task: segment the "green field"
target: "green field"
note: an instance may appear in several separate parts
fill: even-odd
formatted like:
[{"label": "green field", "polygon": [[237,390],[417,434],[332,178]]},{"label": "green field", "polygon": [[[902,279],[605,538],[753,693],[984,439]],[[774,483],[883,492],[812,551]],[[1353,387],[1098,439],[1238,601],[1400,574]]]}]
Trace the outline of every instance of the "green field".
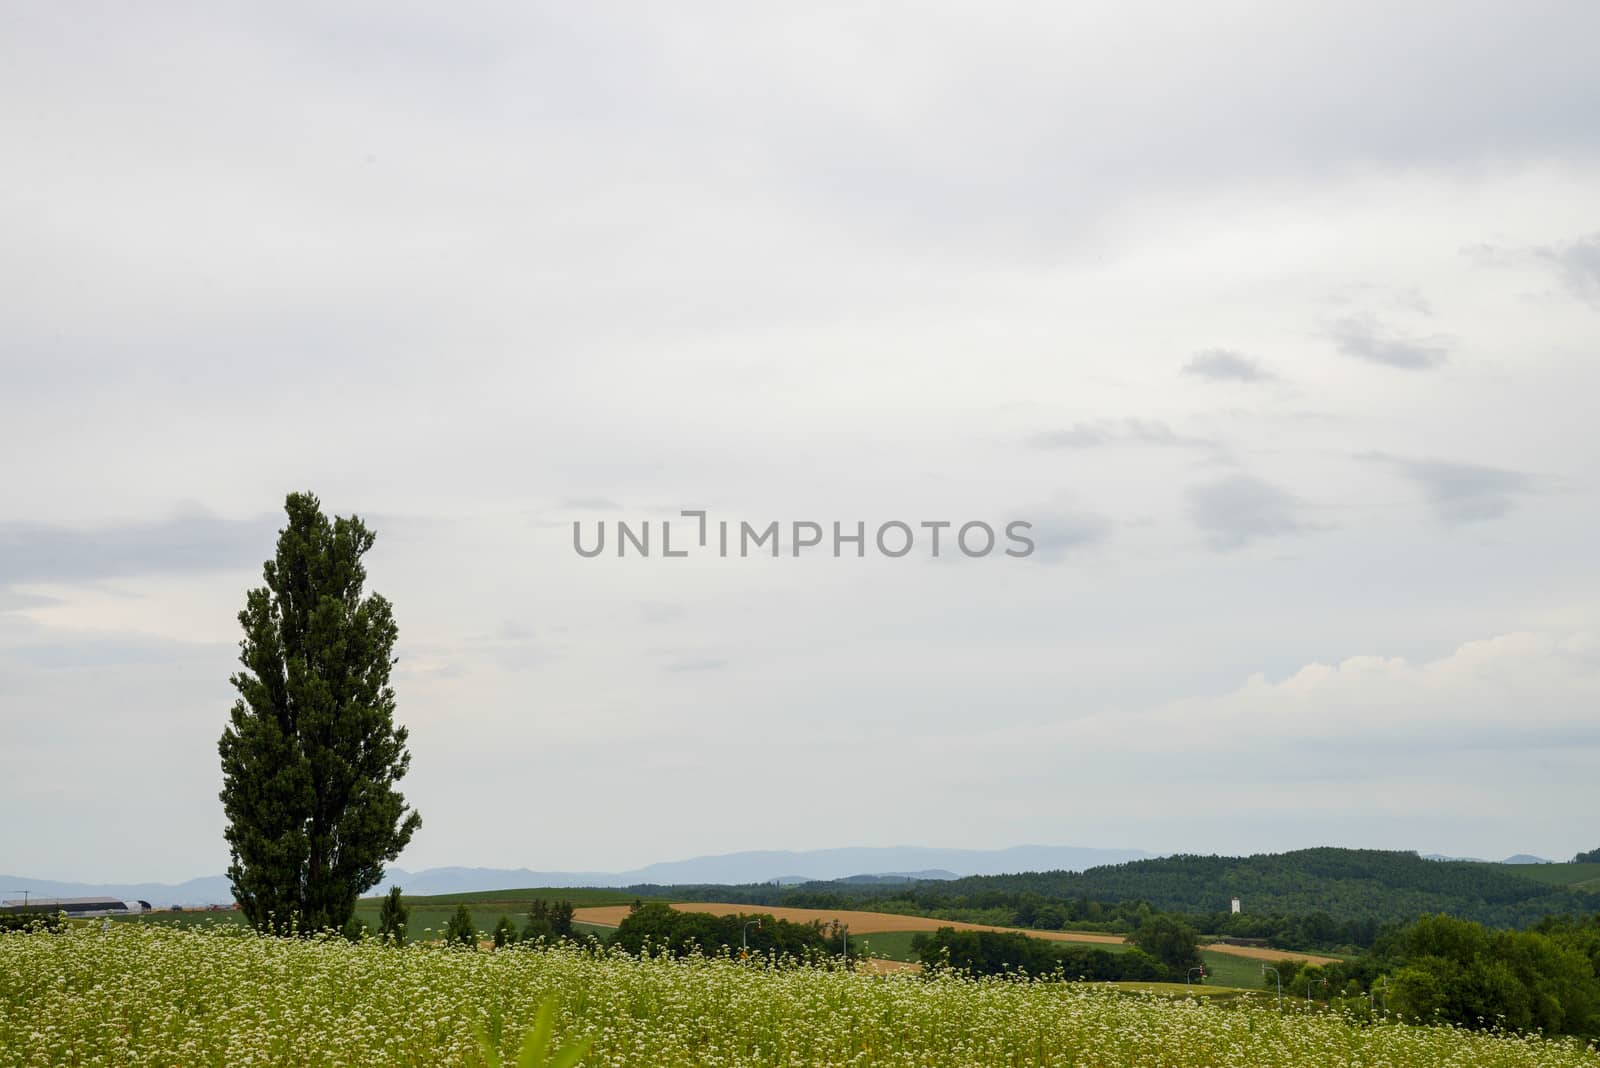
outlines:
[{"label": "green field", "polygon": [[193,911],[177,912],[161,911],[131,916],[115,916],[110,918],[115,922],[141,923],[183,928],[215,926],[245,926],[244,914],[239,911],[210,912],[206,911]]},{"label": "green field", "polygon": [[[1262,972],[1262,962],[1209,950],[1202,949],[1200,954],[1207,973],[1206,984],[1233,987],[1242,987],[1258,990],[1262,989],[1264,979],[1271,978]],[[1278,967],[1281,972],[1289,973],[1289,967],[1284,965],[1268,965]]]},{"label": "green field", "polygon": [[1490,865],[1495,868],[1511,872],[1544,884],[1600,893],[1600,863],[1553,863],[1546,864]]},{"label": "green field", "polygon": [[904,932],[881,932],[851,937],[852,952],[859,953],[861,944],[866,944],[872,957],[889,960],[913,962],[919,959],[910,946],[916,932],[902,931]]},{"label": "green field", "polygon": [[1213,988],[1192,993],[1181,984],[1032,983],[1002,978],[864,974],[836,967],[784,967],[701,957],[640,959],[568,948],[479,953],[445,947],[258,937],[236,928],[171,929],[156,924],[75,925],[60,934],[0,934],[0,1068],[42,1065],[217,1065],[300,1066],[373,1065],[482,1066],[481,1040],[512,1059],[541,1004],[551,1005],[555,1044],[592,1039],[584,1065],[658,1066],[924,1068],[967,1066],[1117,1066],[1303,1068],[1307,1065],[1471,1066],[1475,1068],[1600,1068],[1600,1053],[1579,1043],[1386,1022],[1366,1027],[1336,1012],[1309,1012],[1300,1004]]}]

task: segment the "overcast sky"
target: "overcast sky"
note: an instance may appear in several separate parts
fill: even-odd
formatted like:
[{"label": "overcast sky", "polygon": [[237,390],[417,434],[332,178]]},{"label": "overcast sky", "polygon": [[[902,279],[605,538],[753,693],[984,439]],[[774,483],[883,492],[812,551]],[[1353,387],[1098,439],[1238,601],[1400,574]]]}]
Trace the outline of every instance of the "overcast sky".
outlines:
[{"label": "overcast sky", "polygon": [[[0,871],[41,878],[173,881],[225,868],[216,743],[231,703],[238,611],[271,551],[285,493],[304,488],[377,528],[370,586],[394,601],[401,632],[395,680],[415,759],[403,787],[425,821],[400,863],[607,870],[716,851],[886,844],[999,847],[1023,842],[1235,853],[1335,844],[1495,857],[1521,851],[1562,858],[1600,844],[1600,572],[1595,563],[1600,447],[1600,8],[1591,3],[1340,3],[1321,4],[647,5],[13,5],[0,19],[0,805]],[[570,525],[669,520],[685,508],[739,522],[1031,521],[1033,556],[755,559],[578,557]]]}]

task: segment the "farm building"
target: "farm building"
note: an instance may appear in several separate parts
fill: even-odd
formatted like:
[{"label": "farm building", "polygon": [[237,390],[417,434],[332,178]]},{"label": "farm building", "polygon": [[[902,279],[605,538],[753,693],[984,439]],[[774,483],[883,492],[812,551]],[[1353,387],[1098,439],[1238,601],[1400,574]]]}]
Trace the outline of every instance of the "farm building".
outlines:
[{"label": "farm building", "polygon": [[11,911],[46,912],[64,912],[67,916],[75,918],[101,917],[113,915],[132,915],[151,910],[150,903],[142,900],[128,901],[103,897],[71,898],[50,898],[31,897],[26,899],[6,900],[0,904]]}]

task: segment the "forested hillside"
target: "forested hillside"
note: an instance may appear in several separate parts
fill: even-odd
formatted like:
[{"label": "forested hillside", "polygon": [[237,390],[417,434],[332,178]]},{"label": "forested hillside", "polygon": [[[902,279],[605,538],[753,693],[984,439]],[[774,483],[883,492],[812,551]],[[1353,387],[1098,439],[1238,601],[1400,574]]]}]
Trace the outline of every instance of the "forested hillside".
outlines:
[{"label": "forested hillside", "polygon": [[[676,888],[677,896],[778,905],[865,908],[1032,926],[1095,925],[1114,920],[1119,903],[1146,902],[1157,910],[1201,916],[1227,912],[1233,897],[1241,898],[1245,918],[1271,916],[1326,917],[1340,925],[1357,925],[1374,931],[1378,925],[1409,922],[1424,914],[1443,913],[1495,927],[1528,927],[1547,915],[1588,913],[1600,908],[1600,895],[1553,881],[1546,872],[1537,880],[1520,870],[1482,863],[1424,860],[1413,852],[1318,848],[1279,854],[1231,857],[1185,855],[1095,868],[1080,872],[1048,872],[976,877],[898,887],[864,887],[825,882],[792,887]],[[1038,923],[1031,919],[1045,908],[1051,922]]]},{"label": "forested hillside", "polygon": [[917,899],[965,897],[977,903],[990,895],[1011,895],[1030,892],[1051,898],[1109,901],[1142,900],[1158,909],[1194,913],[1227,911],[1231,897],[1239,897],[1248,913],[1326,914],[1340,921],[1406,922],[1426,913],[1444,913],[1498,927],[1523,927],[1551,914],[1593,911],[1600,899],[1587,892],[1541,882],[1488,865],[1424,860],[1412,852],[1318,848],[1279,854],[1264,854],[1247,857],[1181,856],[1096,868],[1080,873],[1058,872],[970,878],[916,889]]}]

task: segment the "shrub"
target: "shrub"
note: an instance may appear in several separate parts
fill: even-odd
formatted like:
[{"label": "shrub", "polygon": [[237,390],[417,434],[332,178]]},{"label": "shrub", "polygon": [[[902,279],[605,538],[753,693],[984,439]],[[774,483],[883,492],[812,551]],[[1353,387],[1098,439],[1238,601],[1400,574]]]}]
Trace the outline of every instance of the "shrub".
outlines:
[{"label": "shrub", "polygon": [[450,944],[457,944],[476,949],[478,944],[478,934],[471,913],[464,903],[458,905],[454,914],[447,920],[444,932],[445,941]]}]

